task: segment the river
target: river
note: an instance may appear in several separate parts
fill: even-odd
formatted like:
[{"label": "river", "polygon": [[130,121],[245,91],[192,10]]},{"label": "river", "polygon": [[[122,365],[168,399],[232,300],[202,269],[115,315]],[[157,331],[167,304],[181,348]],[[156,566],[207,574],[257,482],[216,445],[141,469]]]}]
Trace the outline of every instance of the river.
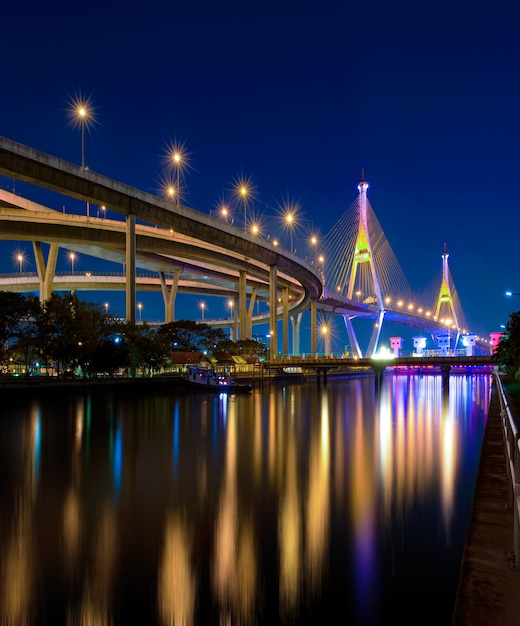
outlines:
[{"label": "river", "polygon": [[439,375],[386,375],[378,389],[372,376],[331,378],[325,383],[265,384],[250,395],[189,394],[178,389],[146,391],[136,388],[20,393],[4,397],[0,414],[0,624],[293,624],[314,623],[375,624],[449,624],[469,519],[492,384],[490,375],[451,376],[447,387]]}]

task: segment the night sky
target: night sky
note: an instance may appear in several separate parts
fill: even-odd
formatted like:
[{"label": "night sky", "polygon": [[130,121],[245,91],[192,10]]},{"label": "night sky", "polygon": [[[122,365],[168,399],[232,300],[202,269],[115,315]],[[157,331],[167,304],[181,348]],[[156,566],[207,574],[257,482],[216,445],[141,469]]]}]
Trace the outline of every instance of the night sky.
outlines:
[{"label": "night sky", "polygon": [[[470,328],[484,336],[506,323],[508,314],[520,305],[504,295],[507,289],[520,291],[519,259],[520,218],[518,205],[520,104],[519,4],[513,0],[443,0],[278,2],[98,2],[79,4],[56,0],[45,3],[6,1],[2,8],[2,71],[0,109],[0,135],[80,165],[82,135],[71,124],[67,108],[79,95],[91,99],[96,121],[85,140],[85,161],[90,169],[140,189],[159,194],[166,175],[164,157],[168,146],[178,142],[190,153],[190,169],[186,172],[183,203],[208,214],[226,197],[239,177],[250,178],[256,190],[254,213],[273,216],[286,198],[301,203],[300,237],[313,226],[325,235],[356,198],[362,167],[370,187],[367,195],[414,292],[441,282],[441,255],[446,242],[454,281]],[[3,243],[2,272],[17,271],[12,253],[19,243]],[[18,183],[15,191],[53,207],[41,191]],[[156,304],[143,302],[151,320],[163,315],[157,299],[157,316],[149,312]],[[0,176],[0,186],[10,188],[13,182]]]}]

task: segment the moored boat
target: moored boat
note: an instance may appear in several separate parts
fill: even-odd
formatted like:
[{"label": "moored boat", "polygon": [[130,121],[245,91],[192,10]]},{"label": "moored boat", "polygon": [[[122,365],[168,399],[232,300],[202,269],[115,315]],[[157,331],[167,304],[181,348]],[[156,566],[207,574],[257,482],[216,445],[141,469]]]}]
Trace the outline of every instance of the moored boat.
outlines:
[{"label": "moored boat", "polygon": [[197,366],[188,366],[188,377],[184,379],[186,387],[192,390],[208,392],[225,393],[250,393],[252,390],[252,385],[239,383],[229,374],[221,373],[213,369]]}]

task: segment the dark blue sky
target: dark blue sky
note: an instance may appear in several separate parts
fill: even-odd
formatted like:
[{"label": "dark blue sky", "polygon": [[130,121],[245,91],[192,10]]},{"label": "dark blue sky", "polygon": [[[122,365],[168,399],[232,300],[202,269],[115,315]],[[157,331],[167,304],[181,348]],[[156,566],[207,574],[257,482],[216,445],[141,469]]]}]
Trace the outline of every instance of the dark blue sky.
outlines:
[{"label": "dark blue sky", "polygon": [[[183,203],[209,214],[241,174],[252,179],[257,190],[255,212],[274,215],[276,206],[288,197],[300,201],[304,219],[326,233],[355,199],[362,167],[370,184],[369,198],[388,239],[413,289],[420,292],[440,278],[443,243],[447,243],[453,277],[470,327],[483,335],[497,329],[520,304],[504,298],[505,289],[520,290],[518,254],[520,226],[518,206],[520,99],[518,28],[520,9],[514,0],[478,1],[454,0],[279,2],[90,2],[82,6],[68,2],[20,3],[8,0],[2,11],[2,76],[0,106],[0,134],[77,164],[81,162],[80,133],[68,124],[67,103],[76,95],[89,96],[96,110],[96,124],[86,139],[85,160],[91,169],[146,191],[158,193],[164,172],[163,157],[166,146],[174,140],[184,143],[191,156]],[[5,254],[3,271],[14,271],[12,259]],[[17,189],[39,199],[37,190]]]}]

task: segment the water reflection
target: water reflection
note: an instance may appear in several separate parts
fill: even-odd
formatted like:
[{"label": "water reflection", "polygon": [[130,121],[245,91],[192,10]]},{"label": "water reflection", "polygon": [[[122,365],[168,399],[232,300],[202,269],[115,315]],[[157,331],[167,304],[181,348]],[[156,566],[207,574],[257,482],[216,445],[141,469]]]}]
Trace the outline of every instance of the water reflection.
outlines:
[{"label": "water reflection", "polygon": [[412,623],[418,603],[427,601],[438,624],[450,614],[469,513],[491,387],[489,377],[450,377],[449,391],[438,376],[406,376],[386,375],[378,389],[370,377],[328,381],[328,385],[269,386],[248,396],[137,395],[101,392],[60,398],[59,405],[47,398],[27,402],[23,397],[5,409],[0,425],[0,494],[3,500],[0,521],[0,623],[66,623],[105,624],[138,622],[150,624],[249,623],[281,623],[320,618],[325,608],[352,624],[383,624],[399,615],[400,623]]}]

